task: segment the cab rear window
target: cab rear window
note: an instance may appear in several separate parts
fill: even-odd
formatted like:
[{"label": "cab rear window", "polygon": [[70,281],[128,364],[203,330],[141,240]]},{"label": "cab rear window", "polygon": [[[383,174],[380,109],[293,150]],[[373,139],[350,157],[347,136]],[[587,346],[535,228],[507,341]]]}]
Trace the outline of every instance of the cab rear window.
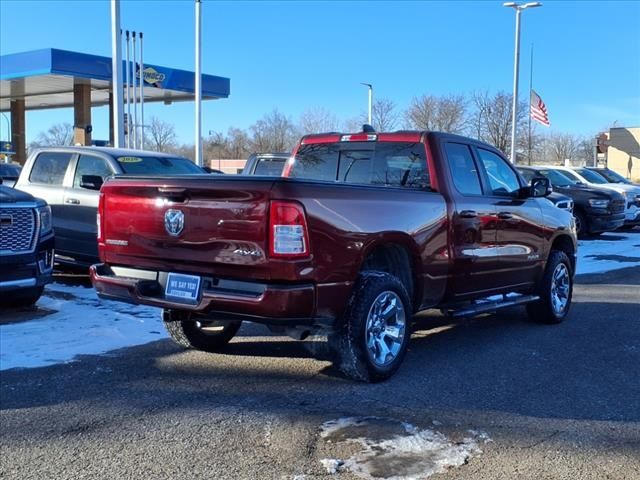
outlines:
[{"label": "cab rear window", "polygon": [[343,183],[419,189],[431,188],[426,159],[425,148],[422,143],[400,142],[348,142],[342,143],[303,145],[299,148],[288,177],[330,181]]}]

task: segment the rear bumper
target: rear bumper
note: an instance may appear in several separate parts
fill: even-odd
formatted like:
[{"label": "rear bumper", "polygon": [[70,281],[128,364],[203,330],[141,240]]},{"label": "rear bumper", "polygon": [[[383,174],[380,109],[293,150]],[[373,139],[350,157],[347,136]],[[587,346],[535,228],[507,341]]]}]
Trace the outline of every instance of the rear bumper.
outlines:
[{"label": "rear bumper", "polygon": [[304,325],[315,326],[327,328],[332,326],[343,311],[351,292],[352,282],[329,284],[272,284],[203,277],[201,290],[197,303],[192,304],[177,302],[167,298],[164,294],[167,272],[144,270],[123,269],[117,273],[108,264],[97,264],[90,267],[90,277],[99,298],[153,306],[168,309],[190,311],[205,314],[210,318],[241,319],[271,325],[293,326]]}]

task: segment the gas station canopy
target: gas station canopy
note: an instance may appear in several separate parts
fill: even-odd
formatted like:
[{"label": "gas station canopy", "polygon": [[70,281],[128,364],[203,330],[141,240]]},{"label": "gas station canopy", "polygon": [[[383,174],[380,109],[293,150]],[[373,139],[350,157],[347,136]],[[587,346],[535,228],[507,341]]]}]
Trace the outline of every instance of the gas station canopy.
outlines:
[{"label": "gas station canopy", "polygon": [[[112,61],[110,57],[106,57],[55,49],[44,49],[0,56],[0,111],[9,111],[11,100],[24,99],[24,109],[29,110],[69,107],[74,107],[74,84],[90,85],[92,106],[108,105],[112,76]],[[193,72],[152,65],[145,63],[143,69],[145,102],[166,102],[193,100],[195,75]],[[227,78],[202,74],[202,100],[228,98],[230,91],[230,80]],[[123,82],[125,83],[125,62],[123,61]]]}]

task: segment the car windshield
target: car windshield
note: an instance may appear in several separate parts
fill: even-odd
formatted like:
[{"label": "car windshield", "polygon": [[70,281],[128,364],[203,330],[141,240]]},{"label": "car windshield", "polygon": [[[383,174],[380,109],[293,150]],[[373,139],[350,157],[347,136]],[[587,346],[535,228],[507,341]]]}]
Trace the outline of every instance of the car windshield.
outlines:
[{"label": "car windshield", "polygon": [[202,169],[186,158],[137,155],[131,156],[122,156],[116,158],[125,174],[160,175],[180,175],[206,173]]},{"label": "car windshield", "polygon": [[0,164],[0,177],[7,178],[16,178],[19,176],[20,172],[20,167],[10,164]]},{"label": "car windshield", "polygon": [[552,186],[563,187],[574,185],[578,182],[561,172],[556,170],[545,169],[540,171],[540,173],[547,178],[548,178],[552,185]]},{"label": "car windshield", "polygon": [[602,176],[607,180],[612,183],[623,183],[627,184],[632,183],[628,179],[616,172],[612,170],[606,169],[602,169],[595,171]]},{"label": "car windshield", "polygon": [[589,182],[595,184],[604,184],[609,183],[603,176],[597,173],[592,171],[585,168],[578,168],[575,170]]}]

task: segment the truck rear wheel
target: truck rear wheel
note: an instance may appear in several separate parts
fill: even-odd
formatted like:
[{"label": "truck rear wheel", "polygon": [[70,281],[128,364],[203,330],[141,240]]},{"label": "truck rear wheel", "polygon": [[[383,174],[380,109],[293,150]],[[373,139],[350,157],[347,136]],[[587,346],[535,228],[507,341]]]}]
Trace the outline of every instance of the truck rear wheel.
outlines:
[{"label": "truck rear wheel", "polygon": [[552,250],[548,259],[544,275],[540,282],[537,293],[540,297],[540,300],[527,305],[527,311],[530,318],[536,321],[549,324],[554,324],[562,322],[566,317],[569,311],[571,305],[573,286],[573,275],[571,263],[568,257],[563,251],[557,250]]},{"label": "truck rear wheel", "polygon": [[404,359],[410,337],[410,323],[412,315],[411,303],[405,288],[397,278],[385,272],[366,271],[361,273],[347,308],[340,330],[330,337],[330,342],[337,356],[336,362],[340,370],[350,378],[366,382],[376,382],[384,380],[393,375]]},{"label": "truck rear wheel", "polygon": [[217,352],[224,348],[237,333],[241,325],[241,321],[208,320],[203,317],[194,317],[188,312],[165,309],[162,314],[165,327],[171,339],[178,345],[187,349],[193,349],[210,352]]}]

